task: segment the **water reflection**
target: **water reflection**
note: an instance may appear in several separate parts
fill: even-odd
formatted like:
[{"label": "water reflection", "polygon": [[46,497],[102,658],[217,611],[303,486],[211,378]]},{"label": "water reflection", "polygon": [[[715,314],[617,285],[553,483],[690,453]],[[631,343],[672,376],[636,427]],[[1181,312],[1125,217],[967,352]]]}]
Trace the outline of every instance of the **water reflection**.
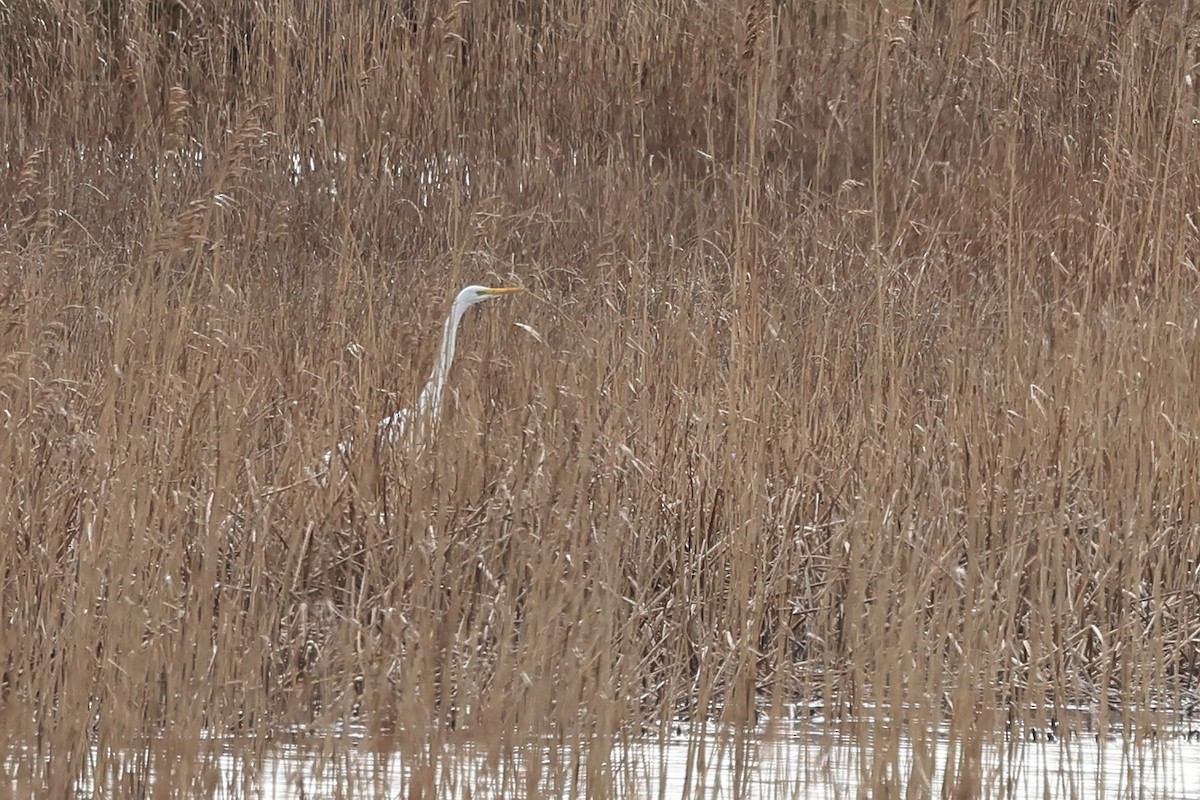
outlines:
[{"label": "water reflection", "polygon": [[[658,738],[634,737],[619,741],[550,741],[513,748],[494,742],[464,741],[401,751],[353,731],[330,737],[295,736],[291,742],[207,741],[202,753],[173,751],[167,742],[157,742],[138,752],[95,757],[89,779],[75,784],[76,796],[179,796],[289,798],[297,797],[410,798],[552,797],[621,798],[829,798],[859,797],[1142,798],[1200,796],[1200,743],[1181,734],[1136,741],[1080,736],[1064,741],[997,736],[978,741],[955,740],[939,730],[919,741],[893,735],[877,725],[854,728],[816,725],[775,737],[675,733]],[[14,780],[15,794],[28,796],[33,787]]]}]

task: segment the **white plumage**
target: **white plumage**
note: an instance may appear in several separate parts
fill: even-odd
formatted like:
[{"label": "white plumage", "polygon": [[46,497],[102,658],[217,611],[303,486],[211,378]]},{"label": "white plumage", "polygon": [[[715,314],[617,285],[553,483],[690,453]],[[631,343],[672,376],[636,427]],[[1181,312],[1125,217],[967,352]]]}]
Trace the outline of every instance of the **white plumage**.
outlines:
[{"label": "white plumage", "polygon": [[[435,428],[441,412],[444,388],[454,358],[457,332],[463,316],[468,308],[491,298],[519,292],[521,288],[490,288],[471,284],[459,292],[444,323],[442,343],[429,380],[421,392],[414,407],[401,409],[378,422],[378,434],[381,442],[392,444],[403,442],[410,445],[420,445]],[[338,443],[337,452],[344,457],[348,457],[352,448],[351,440]],[[323,458],[324,466],[328,468],[333,452],[326,452]]]}]

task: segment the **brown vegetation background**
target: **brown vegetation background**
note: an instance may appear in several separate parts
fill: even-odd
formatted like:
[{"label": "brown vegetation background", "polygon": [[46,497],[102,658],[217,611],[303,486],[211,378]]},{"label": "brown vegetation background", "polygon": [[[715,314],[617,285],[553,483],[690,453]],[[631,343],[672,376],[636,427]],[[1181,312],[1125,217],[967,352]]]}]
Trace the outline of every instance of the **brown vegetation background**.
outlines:
[{"label": "brown vegetation background", "polygon": [[[834,718],[877,720],[863,775],[886,790],[901,734],[927,745],[934,724],[963,746],[946,775],[966,793],[981,780],[971,744],[1000,731],[1111,729],[1130,740],[1190,723],[1200,665],[1200,360],[1196,300],[1200,246],[1200,108],[1188,84],[1198,15],[1184,2],[499,2],[62,2],[0,3],[0,616],[0,741],[13,784],[61,796],[83,776],[113,790],[201,791],[216,779],[201,736],[242,737],[251,762],[287,732],[359,724],[373,743],[416,753],[410,796],[438,789],[429,753],[448,740],[486,743],[493,766],[527,740],[579,747],[590,797],[617,791],[600,742],[708,718],[727,730],[785,718],[796,703]],[[439,438],[422,452],[359,447],[340,480],[313,481],[310,469],[340,437],[370,442],[375,420],[419,394],[453,293],[472,282],[528,288],[467,315]],[[531,758],[529,786],[557,788],[581,778]]]}]

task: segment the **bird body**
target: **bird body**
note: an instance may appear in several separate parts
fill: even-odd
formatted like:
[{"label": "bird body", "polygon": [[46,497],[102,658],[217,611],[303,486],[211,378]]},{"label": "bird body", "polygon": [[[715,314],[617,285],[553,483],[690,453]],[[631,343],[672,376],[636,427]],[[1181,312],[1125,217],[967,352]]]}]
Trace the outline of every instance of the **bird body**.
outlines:
[{"label": "bird body", "polygon": [[[393,444],[404,442],[413,445],[420,445],[435,427],[442,408],[444,389],[455,354],[457,332],[463,316],[470,307],[492,298],[520,292],[521,288],[492,288],[471,284],[459,292],[444,323],[442,342],[429,379],[422,390],[414,407],[401,409],[381,420],[378,425],[380,443]],[[342,457],[350,456],[352,441],[338,443],[337,450]],[[328,451],[324,456],[324,464],[328,468],[332,453]]]}]

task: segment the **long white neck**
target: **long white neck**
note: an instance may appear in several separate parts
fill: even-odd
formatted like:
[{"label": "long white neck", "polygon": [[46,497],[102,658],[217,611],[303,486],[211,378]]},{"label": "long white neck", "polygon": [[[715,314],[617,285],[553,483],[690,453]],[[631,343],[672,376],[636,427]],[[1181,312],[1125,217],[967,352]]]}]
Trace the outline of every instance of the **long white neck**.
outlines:
[{"label": "long white neck", "polygon": [[427,415],[431,423],[435,423],[440,415],[443,399],[443,389],[453,361],[455,353],[457,330],[468,305],[456,303],[445,322],[442,343],[429,380],[421,394],[418,406],[420,412]]}]

